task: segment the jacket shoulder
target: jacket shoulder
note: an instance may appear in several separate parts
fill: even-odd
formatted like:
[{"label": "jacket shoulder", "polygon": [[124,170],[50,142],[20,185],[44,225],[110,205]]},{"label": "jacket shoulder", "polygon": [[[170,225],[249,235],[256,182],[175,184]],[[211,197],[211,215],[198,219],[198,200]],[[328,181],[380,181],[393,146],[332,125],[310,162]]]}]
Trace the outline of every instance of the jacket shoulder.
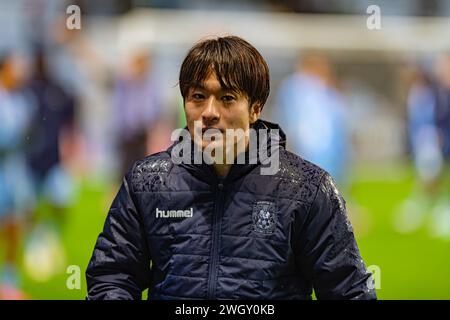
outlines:
[{"label": "jacket shoulder", "polygon": [[164,151],[147,156],[135,162],[132,168],[127,175],[127,179],[131,187],[134,192],[149,192],[159,190],[164,185],[166,179],[173,167],[173,163],[167,151]]},{"label": "jacket shoulder", "polygon": [[326,171],[317,165],[310,162],[298,155],[297,155],[284,149],[280,153],[280,167],[277,176],[281,181],[281,186],[283,190],[283,193],[286,192],[288,197],[297,200],[311,204],[314,200],[316,194],[321,184],[322,178],[328,174]]}]

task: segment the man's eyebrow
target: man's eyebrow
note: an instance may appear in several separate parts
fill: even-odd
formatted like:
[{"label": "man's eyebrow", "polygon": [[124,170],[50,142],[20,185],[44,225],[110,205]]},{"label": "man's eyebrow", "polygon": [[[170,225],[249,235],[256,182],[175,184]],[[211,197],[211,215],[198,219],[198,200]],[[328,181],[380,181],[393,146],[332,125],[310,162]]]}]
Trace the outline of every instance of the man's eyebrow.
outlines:
[{"label": "man's eyebrow", "polygon": [[[191,85],[191,90],[195,90],[198,89],[203,90],[207,90],[206,86],[202,83],[196,83]],[[221,90],[225,93],[233,93],[238,94],[239,92],[239,91],[232,88],[225,87],[221,87]]]},{"label": "man's eyebrow", "polygon": [[204,90],[207,88],[201,83],[195,83],[191,85],[191,89],[200,89]]}]

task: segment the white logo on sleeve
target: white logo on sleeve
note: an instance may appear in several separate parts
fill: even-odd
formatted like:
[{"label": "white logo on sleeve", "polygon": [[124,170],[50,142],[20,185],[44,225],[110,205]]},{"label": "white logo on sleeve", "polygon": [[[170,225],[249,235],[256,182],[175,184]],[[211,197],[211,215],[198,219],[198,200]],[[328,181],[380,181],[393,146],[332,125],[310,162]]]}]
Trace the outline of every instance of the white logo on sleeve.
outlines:
[{"label": "white logo on sleeve", "polygon": [[158,208],[156,208],[156,218],[188,218],[193,216],[193,208],[191,208],[188,210],[161,210]]}]

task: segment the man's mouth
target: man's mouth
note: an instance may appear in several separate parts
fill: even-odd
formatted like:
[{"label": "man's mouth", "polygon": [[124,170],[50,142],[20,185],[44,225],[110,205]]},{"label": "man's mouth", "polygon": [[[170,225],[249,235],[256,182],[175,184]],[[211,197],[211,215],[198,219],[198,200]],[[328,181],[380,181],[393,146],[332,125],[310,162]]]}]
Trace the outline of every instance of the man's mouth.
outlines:
[{"label": "man's mouth", "polygon": [[203,127],[202,130],[202,136],[207,130],[211,130],[208,132],[212,134],[219,133],[223,133],[223,130],[218,128],[210,127]]}]

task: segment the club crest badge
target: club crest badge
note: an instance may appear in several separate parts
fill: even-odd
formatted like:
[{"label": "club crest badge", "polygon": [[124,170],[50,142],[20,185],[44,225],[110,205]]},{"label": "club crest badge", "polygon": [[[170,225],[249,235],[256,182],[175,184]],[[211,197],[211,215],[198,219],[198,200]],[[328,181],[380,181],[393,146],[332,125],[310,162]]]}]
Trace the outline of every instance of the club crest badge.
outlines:
[{"label": "club crest badge", "polygon": [[252,230],[260,234],[271,234],[275,231],[276,223],[277,206],[273,202],[263,201],[258,201],[253,205],[252,218]]}]

